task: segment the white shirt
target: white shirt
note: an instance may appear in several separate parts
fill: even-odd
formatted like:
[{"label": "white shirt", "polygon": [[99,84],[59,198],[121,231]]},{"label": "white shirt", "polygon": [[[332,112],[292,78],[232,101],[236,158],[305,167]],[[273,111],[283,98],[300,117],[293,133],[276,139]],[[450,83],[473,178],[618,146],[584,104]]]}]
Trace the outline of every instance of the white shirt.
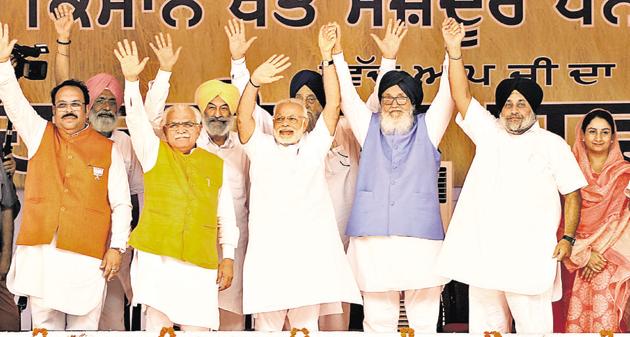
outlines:
[{"label": "white shirt", "polygon": [[139,195],[143,193],[143,175],[141,167],[132,148],[131,139],[127,133],[119,130],[114,130],[109,138],[114,142],[122,156],[127,174],[130,191],[130,195]]},{"label": "white shirt", "polygon": [[476,145],[476,153],[466,179],[446,237],[438,263],[441,274],[476,287],[530,295],[541,294],[551,289],[556,275],[558,262],[551,257],[557,242],[556,233],[561,217],[560,194],[568,194],[588,185],[569,147],[562,138],[539,127],[537,122],[522,135],[510,135],[495,118],[473,98],[464,119],[459,114],[456,121]]},{"label": "white shirt", "polygon": [[[447,284],[449,280],[435,273],[436,260],[442,245],[442,241],[408,237],[392,236],[374,236],[370,237],[352,237],[349,244],[348,257],[361,291],[370,292],[396,291],[428,288]],[[353,85],[349,68],[342,53],[333,56],[341,91],[341,108],[361,146],[365,141],[373,113],[379,113],[381,109],[377,94],[381,79],[386,72],[395,69],[396,61],[391,59],[382,59],[374,92],[364,104]],[[429,138],[432,144],[437,147],[450,121],[454,106],[448,81],[448,58],[445,57],[443,67],[444,71],[438,91],[425,117]]]},{"label": "white shirt", "polygon": [[[55,238],[51,244],[31,246],[18,245],[7,280],[7,285],[14,294],[40,297],[48,307],[67,313],[78,315],[86,314],[102,301],[105,280],[99,267],[102,260],[91,257],[55,248]],[[6,112],[28,149],[28,159],[32,158],[38,150],[48,121],[38,115],[24,96],[15,77],[13,68],[9,61],[0,64],[0,98],[3,102]],[[111,240],[110,247],[115,248],[126,247],[130,229],[131,213],[131,205],[129,187],[123,159],[116,146],[112,146],[108,183],[108,199],[111,210]]]},{"label": "white shirt", "polygon": [[305,135],[298,144],[289,146],[276,145],[274,137],[263,133],[257,127],[244,147],[250,159],[251,194],[250,199],[249,242],[244,268],[244,313],[257,313],[288,309],[311,305],[336,302],[361,303],[360,293],[352,275],[336,225],[335,214],[325,179],[324,162],[333,140],[322,118],[320,118],[313,131]]}]

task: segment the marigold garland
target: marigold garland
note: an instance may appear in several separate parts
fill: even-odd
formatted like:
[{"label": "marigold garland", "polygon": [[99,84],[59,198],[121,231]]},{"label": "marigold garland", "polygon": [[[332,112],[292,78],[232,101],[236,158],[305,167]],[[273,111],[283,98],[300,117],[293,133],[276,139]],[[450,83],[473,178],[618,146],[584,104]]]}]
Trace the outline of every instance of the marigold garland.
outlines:
[{"label": "marigold garland", "polygon": [[292,328],[291,331],[290,337],[295,337],[297,333],[298,332],[302,332],[305,337],[309,337],[309,330],[305,328],[300,329],[294,328]]},{"label": "marigold garland", "polygon": [[488,332],[489,331],[484,331],[484,337],[502,337],[502,335],[501,333],[496,331],[492,331]]},{"label": "marigold garland", "polygon": [[415,332],[413,328],[402,328],[401,327],[400,332],[401,337],[413,337],[415,336]]},{"label": "marigold garland", "polygon": [[32,332],[32,336],[35,337],[41,333],[42,336],[45,337],[46,337],[48,333],[47,329],[43,328],[34,328]]},{"label": "marigold garland", "polygon": [[163,337],[168,333],[170,337],[176,337],[176,334],[173,328],[174,327],[163,327],[160,331],[159,337]]},{"label": "marigold garland", "polygon": [[599,332],[601,337],[612,337],[614,336],[614,332],[610,330],[602,330]]}]

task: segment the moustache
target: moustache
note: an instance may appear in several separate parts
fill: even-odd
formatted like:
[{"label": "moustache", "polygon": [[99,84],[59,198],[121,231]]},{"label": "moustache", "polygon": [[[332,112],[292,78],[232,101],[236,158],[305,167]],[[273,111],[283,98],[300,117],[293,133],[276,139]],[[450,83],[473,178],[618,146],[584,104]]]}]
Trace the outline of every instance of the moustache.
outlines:
[{"label": "moustache", "polygon": [[109,118],[113,119],[115,118],[115,114],[113,112],[105,111],[99,111],[101,112],[97,112],[96,117],[101,118]]},{"label": "moustache", "polygon": [[225,124],[230,122],[231,120],[231,118],[230,117],[226,117],[220,116],[222,117],[210,116],[212,117],[207,117],[206,120],[207,123],[221,123]]},{"label": "moustache", "polygon": [[74,113],[70,112],[68,113],[67,113],[61,116],[63,117],[60,118],[64,119],[62,118],[71,117],[78,118],[78,116]]}]

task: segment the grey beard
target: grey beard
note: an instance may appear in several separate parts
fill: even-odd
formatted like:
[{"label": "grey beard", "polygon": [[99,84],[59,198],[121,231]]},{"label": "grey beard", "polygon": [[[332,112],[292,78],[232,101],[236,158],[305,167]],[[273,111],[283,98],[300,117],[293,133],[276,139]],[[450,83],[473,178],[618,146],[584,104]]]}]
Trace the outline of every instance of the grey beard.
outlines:
[{"label": "grey beard", "polygon": [[222,117],[208,117],[204,119],[204,127],[209,136],[216,136],[220,137],[224,136],[228,134],[232,128],[234,124],[234,117],[228,117],[230,118]]},{"label": "grey beard", "polygon": [[307,131],[310,132],[313,130],[316,124],[318,119],[320,116],[321,112],[317,113],[313,112],[309,110],[308,112],[307,110],[308,119],[309,117],[308,122]]},{"label": "grey beard", "polygon": [[90,123],[95,130],[100,133],[110,133],[116,128],[117,120],[116,114],[110,111],[101,110],[99,111],[91,111],[88,117]]},{"label": "grey beard", "polygon": [[514,135],[520,135],[528,131],[537,121],[535,117],[535,114],[531,113],[528,121],[524,121],[527,123],[526,126],[522,126],[517,129],[513,129],[509,128],[507,120],[508,119],[504,117],[500,117],[500,122],[501,124],[508,133]]},{"label": "grey beard", "polygon": [[381,118],[380,125],[382,133],[386,135],[390,135],[399,134],[397,135],[405,134],[409,132],[413,126],[414,120],[414,115],[410,113],[411,114],[404,114],[397,118],[393,118],[388,115],[382,113]]}]

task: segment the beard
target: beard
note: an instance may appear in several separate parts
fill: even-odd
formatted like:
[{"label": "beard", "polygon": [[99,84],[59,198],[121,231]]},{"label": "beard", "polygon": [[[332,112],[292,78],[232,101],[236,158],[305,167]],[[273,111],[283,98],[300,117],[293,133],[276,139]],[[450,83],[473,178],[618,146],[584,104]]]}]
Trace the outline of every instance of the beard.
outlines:
[{"label": "beard", "polygon": [[[534,113],[530,113],[528,118],[523,117],[522,115],[517,113],[518,114],[511,114],[507,116],[500,115],[500,123],[508,133],[515,135],[519,135],[524,133],[532,127],[536,121],[535,115]],[[510,120],[509,117],[521,117],[514,120]]]},{"label": "beard", "polygon": [[208,135],[220,137],[225,136],[232,130],[234,123],[235,119],[233,116],[227,117],[219,117],[211,116],[204,119],[204,127]]},{"label": "beard", "polygon": [[309,132],[313,130],[317,122],[317,121],[321,114],[321,110],[320,112],[315,112],[308,110],[307,109],[308,121],[307,132]]},{"label": "beard", "polygon": [[98,111],[90,111],[88,118],[90,123],[95,130],[100,133],[111,133],[116,127],[117,121],[117,117],[115,113],[111,111],[107,110],[100,110]]},{"label": "beard", "polygon": [[381,113],[380,127],[384,135],[405,134],[409,132],[413,126],[414,120],[414,115],[410,112],[403,112],[400,116],[394,117],[389,113]]}]

